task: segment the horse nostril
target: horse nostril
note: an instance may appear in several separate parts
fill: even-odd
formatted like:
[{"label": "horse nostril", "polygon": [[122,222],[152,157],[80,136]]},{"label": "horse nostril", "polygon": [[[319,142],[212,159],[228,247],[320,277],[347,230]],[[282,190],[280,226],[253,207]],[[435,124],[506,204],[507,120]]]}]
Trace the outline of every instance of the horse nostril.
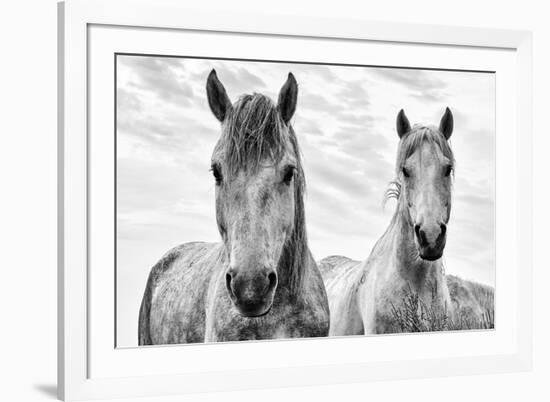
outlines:
[{"label": "horse nostril", "polygon": [[277,276],[275,272],[272,272],[268,274],[269,286],[268,291],[271,291],[276,287],[277,283]]},{"label": "horse nostril", "polygon": [[440,224],[440,227],[441,231],[440,236],[444,236],[446,233],[446,225],[444,224]]},{"label": "horse nostril", "polygon": [[415,231],[418,241],[421,246],[425,246],[428,242],[426,236],[426,234],[424,230],[420,229],[420,225],[415,225]]}]

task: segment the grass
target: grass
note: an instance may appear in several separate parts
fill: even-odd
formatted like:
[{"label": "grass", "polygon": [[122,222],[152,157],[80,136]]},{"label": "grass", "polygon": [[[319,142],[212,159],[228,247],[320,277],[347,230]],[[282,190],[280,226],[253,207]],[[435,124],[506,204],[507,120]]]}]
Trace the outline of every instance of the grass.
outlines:
[{"label": "grass", "polygon": [[420,296],[409,288],[404,291],[403,297],[399,306],[391,305],[391,311],[393,324],[396,328],[396,332],[423,332],[453,330],[488,329],[494,328],[494,312],[492,308],[484,308],[485,311],[480,316],[476,314],[470,309],[464,308],[460,308],[455,311],[453,315],[450,314],[446,303],[442,306],[438,301],[437,296],[437,288],[432,285],[431,299],[428,303],[424,302]]},{"label": "grass", "polygon": [[491,310],[486,310],[480,315],[482,316],[472,314],[470,311],[463,309],[459,309],[457,313],[454,321],[450,320],[447,330],[460,330],[483,329],[494,329],[494,312]]}]

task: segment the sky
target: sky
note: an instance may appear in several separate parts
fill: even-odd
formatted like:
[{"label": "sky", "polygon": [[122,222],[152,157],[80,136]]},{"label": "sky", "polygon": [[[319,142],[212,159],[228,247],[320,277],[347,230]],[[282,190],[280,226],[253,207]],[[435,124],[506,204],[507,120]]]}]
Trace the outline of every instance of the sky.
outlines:
[{"label": "sky", "polygon": [[383,205],[383,195],[394,175],[398,138],[395,128],[396,115],[403,107],[411,123],[438,125],[447,105],[454,114],[454,131],[450,141],[456,160],[452,208],[444,257],[446,273],[494,286],[495,276],[494,197],[495,181],[495,74],[371,67],[339,66],[118,55],[117,62],[117,346],[137,346],[137,324],[139,307],[150,269],[171,247],[190,241],[219,241],[214,208],[214,181],[209,170],[212,151],[220,135],[220,125],[209,109],[205,89],[207,75],[214,67],[233,103],[244,93],[260,92],[275,100],[290,71],[294,74],[299,86],[297,109],[292,121],[302,153],[307,186],[305,202],[309,246],[317,261],[329,255],[342,255],[358,260],[366,259],[377,239],[383,234],[394,212],[395,201]]}]

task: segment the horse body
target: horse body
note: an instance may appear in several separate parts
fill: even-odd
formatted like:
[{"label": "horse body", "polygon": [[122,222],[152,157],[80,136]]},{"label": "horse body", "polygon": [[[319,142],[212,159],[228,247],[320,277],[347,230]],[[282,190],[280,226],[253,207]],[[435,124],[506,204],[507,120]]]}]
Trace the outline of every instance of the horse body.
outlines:
[{"label": "horse body", "polygon": [[318,262],[325,282],[326,290],[329,302],[330,320],[330,328],[329,335],[357,335],[364,334],[364,326],[361,314],[362,306],[359,294],[359,290],[362,285],[363,274],[365,267],[363,262],[356,261],[342,256],[329,256]]},{"label": "horse body", "polygon": [[184,244],[169,251],[152,270],[147,287],[140,312],[140,323],[139,344],[169,344],[271,339],[280,338],[325,336],[328,331],[328,310],[324,296],[324,287],[319,271],[310,256],[310,264],[306,267],[308,278],[305,282],[306,286],[298,297],[293,297],[287,291],[279,289],[275,296],[272,308],[267,315],[260,317],[243,317],[234,307],[227,293],[225,286],[224,264],[225,254],[222,243],[205,243],[198,242]]},{"label": "horse body", "polygon": [[204,342],[205,334],[205,310],[210,283],[215,274],[219,259],[222,254],[219,244],[197,242],[184,244],[168,251],[151,270],[140,310],[139,345],[158,344],[189,343]]},{"label": "horse body", "polygon": [[213,70],[207,80],[207,91],[210,108],[221,124],[222,134],[214,150],[211,161],[216,193],[216,219],[222,243],[187,243],[168,252],[151,271],[142,301],[139,322],[139,344],[183,343],[326,336],[329,328],[328,301],[321,275],[307,245],[303,196],[305,181],[297,140],[290,121],[296,107],[297,83],[291,73],[280,92],[277,105],[262,94],[244,95],[234,105],[230,101],[224,88]]},{"label": "horse body", "polygon": [[477,329],[481,328],[486,329],[494,328],[494,289],[489,286],[462,279],[453,275],[447,275],[446,280],[454,312],[455,322],[455,327],[466,329]]}]

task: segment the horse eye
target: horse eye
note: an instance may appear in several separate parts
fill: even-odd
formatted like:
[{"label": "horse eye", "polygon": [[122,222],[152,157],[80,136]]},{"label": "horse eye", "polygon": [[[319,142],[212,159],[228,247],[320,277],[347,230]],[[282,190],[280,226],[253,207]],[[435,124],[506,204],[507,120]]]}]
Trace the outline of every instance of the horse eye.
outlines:
[{"label": "horse eye", "polygon": [[411,176],[410,175],[408,171],[405,167],[402,167],[402,171],[403,175],[407,178]]},{"label": "horse eye", "polygon": [[453,169],[451,165],[448,165],[445,170],[445,177],[451,176],[449,175],[452,173],[452,169]]},{"label": "horse eye", "polygon": [[221,184],[221,183],[223,179],[220,167],[217,165],[212,165],[211,170],[215,179],[217,185]]},{"label": "horse eye", "polygon": [[283,181],[285,184],[289,185],[293,178],[295,169],[293,166],[290,166],[286,168],[286,171],[284,176]]}]

